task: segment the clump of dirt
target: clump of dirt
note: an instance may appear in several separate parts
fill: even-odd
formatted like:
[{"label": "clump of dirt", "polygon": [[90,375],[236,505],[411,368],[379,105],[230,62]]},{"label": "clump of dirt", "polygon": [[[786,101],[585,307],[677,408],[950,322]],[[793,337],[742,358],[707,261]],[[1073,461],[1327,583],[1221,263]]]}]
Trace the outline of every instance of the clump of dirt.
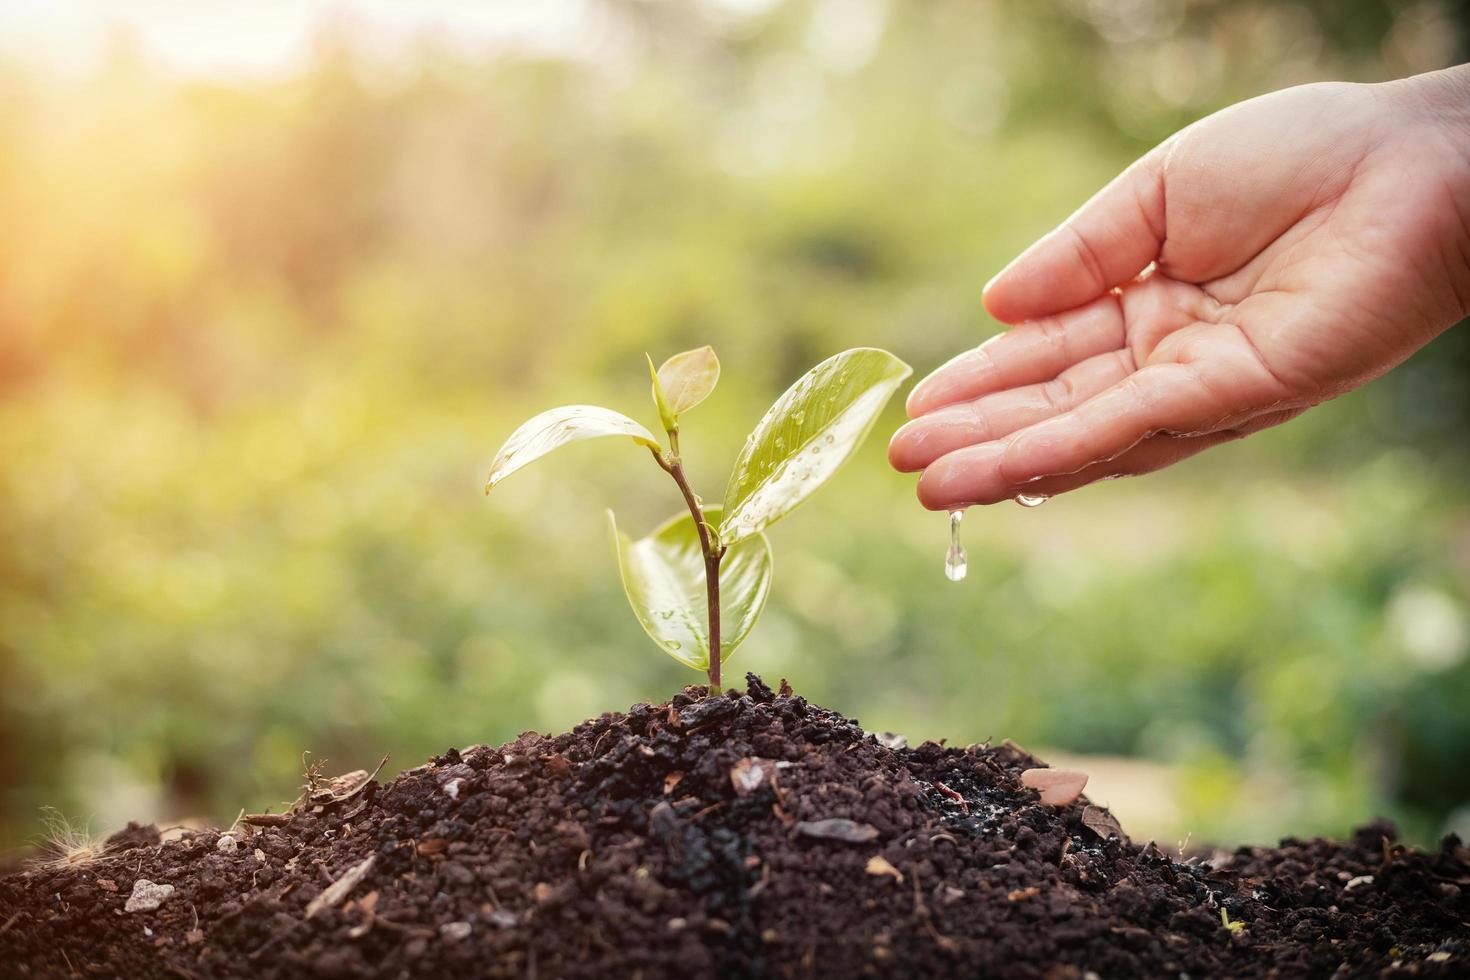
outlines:
[{"label": "clump of dirt", "polygon": [[1470,851],[1450,837],[1437,854],[1397,847],[1387,824],[1365,827],[1347,842],[1285,840],[1279,848],[1244,848],[1213,863],[1175,860],[1154,846],[1126,842],[1110,813],[1082,799],[1049,807],[1019,777],[1039,762],[1014,745],[908,748],[789,693],[775,694],[752,675],[746,693],[702,699],[692,693],[598,718],[554,738],[527,733],[508,745],[452,751],[383,785],[306,795],[289,816],[160,843],[153,828],[129,827],[104,857],[83,868],[35,869],[0,879],[0,973],[17,977],[350,978],[428,976],[523,977],[1031,977],[1052,980],[1146,976],[1237,977],[1464,976],[1470,967]]}]

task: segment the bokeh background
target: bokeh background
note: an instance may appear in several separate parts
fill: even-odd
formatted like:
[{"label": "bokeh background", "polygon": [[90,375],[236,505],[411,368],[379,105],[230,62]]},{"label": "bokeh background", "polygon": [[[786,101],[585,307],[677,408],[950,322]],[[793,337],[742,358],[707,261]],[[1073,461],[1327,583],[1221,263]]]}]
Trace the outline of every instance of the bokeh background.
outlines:
[{"label": "bokeh background", "polygon": [[[643,358],[711,342],[726,368],[719,392],[686,420],[684,444],[696,485],[716,497],[743,437],[773,398],[816,360],[853,345],[890,347],[922,373],[997,330],[978,302],[981,283],[1133,158],[1183,124],[1239,99],[1314,79],[1384,80],[1464,60],[1470,7],[1462,1],[796,0],[280,3],[110,2],[0,5],[0,852],[13,854],[39,833],[44,804],[107,832],[130,818],[223,820],[295,797],[304,749],[339,772],[391,755],[390,772],[443,749],[561,728],[698,680],[645,642],[620,593],[602,510],[636,531],[679,509],[671,485],[643,453],[613,443],[578,445],[481,496],[487,460],[524,417],[566,401],[597,401],[652,421]],[[1467,478],[1470,348],[1463,328],[1447,334],[1389,378],[1273,431],[1148,479],[1098,486],[1031,511],[1008,505],[973,512],[965,524],[971,576],[956,586],[941,574],[947,529],[882,458],[898,407],[834,484],[772,532],[778,566],[770,608],[729,672],[758,671],[880,729],[960,743],[1001,738],[1086,758],[1136,833],[1226,843],[1347,829],[1382,812],[1422,843],[1470,822],[1470,493]]]}]

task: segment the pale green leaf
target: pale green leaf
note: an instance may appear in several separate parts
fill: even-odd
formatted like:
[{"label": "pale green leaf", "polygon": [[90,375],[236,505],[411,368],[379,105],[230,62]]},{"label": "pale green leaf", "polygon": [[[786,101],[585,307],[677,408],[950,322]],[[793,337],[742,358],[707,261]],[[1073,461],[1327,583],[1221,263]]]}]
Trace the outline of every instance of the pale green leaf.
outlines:
[{"label": "pale green leaf", "polygon": [[534,417],[522,425],[509,437],[492,462],[486,489],[487,493],[506,477],[527,464],[570,442],[586,439],[610,436],[625,436],[660,453],[662,449],[653,434],[636,421],[620,413],[596,406],[572,405],[551,409]]},{"label": "pale green leaf", "polygon": [[793,509],[833,475],[862,442],[888,400],[911,371],[905,363],[886,351],[861,347],[835,356],[816,366],[785,392],[758,423],[737,459],[725,494],[721,535],[727,546],[760,532]]},{"label": "pale green leaf", "polygon": [[[687,512],[670,519],[648,536],[635,541],[619,531],[611,510],[608,514],[625,591],[635,614],[648,635],[670,656],[690,667],[707,671],[710,662],[704,560],[694,520]],[[768,540],[759,533],[728,549],[722,561],[720,575],[722,637],[721,660],[726,660],[750,632],[764,606],[770,586],[772,563]],[[706,521],[713,524],[719,520],[719,508],[706,510]]]},{"label": "pale green leaf", "polygon": [[651,380],[651,392],[662,426],[666,432],[677,432],[677,415],[671,408],[663,384],[650,356],[646,354]]},{"label": "pale green leaf", "polygon": [[657,377],[666,395],[672,414],[676,417],[697,406],[714,390],[720,375],[720,364],[712,348],[706,346],[672,355],[658,370]]}]

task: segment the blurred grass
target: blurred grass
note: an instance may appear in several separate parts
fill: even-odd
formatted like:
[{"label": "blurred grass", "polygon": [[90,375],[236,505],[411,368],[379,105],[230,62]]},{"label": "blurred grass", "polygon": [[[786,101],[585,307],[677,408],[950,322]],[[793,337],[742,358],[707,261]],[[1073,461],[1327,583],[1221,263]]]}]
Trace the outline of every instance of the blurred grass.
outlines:
[{"label": "blurred grass", "polygon": [[[647,644],[621,598],[601,512],[610,505],[631,529],[651,527],[679,504],[645,454],[589,443],[516,476],[487,503],[479,490],[494,447],[526,416],[562,401],[598,401],[651,421],[642,358],[712,342],[726,365],[720,390],[686,422],[684,442],[695,486],[717,497],[738,444],[772,398],[816,360],[851,345],[886,346],[924,372],[994,331],[977,300],[983,280],[1153,142],[1218,105],[1314,77],[1376,79],[1440,66],[1464,43],[1448,4],[940,3],[793,2],[766,5],[609,3],[597,8],[611,38],[600,57],[560,59],[515,51],[478,57],[408,40],[391,71],[342,28],[325,31],[313,64],[292,76],[245,84],[160,74],[124,42],[86,78],[0,64],[0,680],[0,852],[37,833],[43,803],[110,828],[132,817],[232,816],[292,797],[305,748],[345,771],[394,752],[391,769],[456,746],[565,726],[698,679]],[[1445,336],[1389,379],[1273,431],[1144,481],[1103,485],[1033,510],[991,507],[965,521],[971,578],[955,587],[940,573],[946,528],[882,462],[881,432],[827,490],[773,532],[777,577],[766,617],[730,668],[788,677],[803,694],[913,739],[998,740],[1145,757],[1181,767],[1181,836],[1227,843],[1346,828],[1379,812],[1398,818],[1419,841],[1470,819],[1470,505],[1464,448],[1470,353],[1461,330]]]}]

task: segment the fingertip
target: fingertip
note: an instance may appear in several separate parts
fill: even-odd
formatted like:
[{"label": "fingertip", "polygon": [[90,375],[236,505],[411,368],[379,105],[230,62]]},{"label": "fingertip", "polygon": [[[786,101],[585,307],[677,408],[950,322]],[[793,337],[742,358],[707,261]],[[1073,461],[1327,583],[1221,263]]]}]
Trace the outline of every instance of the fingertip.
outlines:
[{"label": "fingertip", "polygon": [[921,380],[910,389],[905,401],[905,413],[910,420],[914,419],[923,414],[923,398],[920,392],[926,379]]},{"label": "fingertip", "polygon": [[970,388],[974,386],[973,370],[967,368],[976,358],[976,351],[972,349],[960,353],[919,381],[910,392],[905,403],[906,413],[910,419],[916,419],[935,410],[971,396]]},{"label": "fingertip", "polygon": [[956,509],[960,505],[956,502],[949,499],[944,493],[944,487],[942,483],[929,475],[933,466],[921,476],[916,488],[916,494],[921,505],[925,508],[932,511],[940,511]]},{"label": "fingertip", "polygon": [[920,478],[917,490],[921,504],[930,510],[951,510],[975,504],[991,503],[998,499],[995,492],[999,472],[998,466],[1004,447],[998,443],[987,443],[952,452],[938,459],[926,468]]},{"label": "fingertip", "polygon": [[897,430],[891,438],[887,448],[887,455],[890,466],[897,471],[903,473],[916,472],[920,467],[913,464],[911,427],[913,423],[906,423]]},{"label": "fingertip", "polygon": [[988,314],[1001,323],[1012,324],[1023,322],[1029,315],[1024,307],[1015,302],[1017,292],[1013,287],[1013,262],[990,279],[982,290],[982,303]]}]

